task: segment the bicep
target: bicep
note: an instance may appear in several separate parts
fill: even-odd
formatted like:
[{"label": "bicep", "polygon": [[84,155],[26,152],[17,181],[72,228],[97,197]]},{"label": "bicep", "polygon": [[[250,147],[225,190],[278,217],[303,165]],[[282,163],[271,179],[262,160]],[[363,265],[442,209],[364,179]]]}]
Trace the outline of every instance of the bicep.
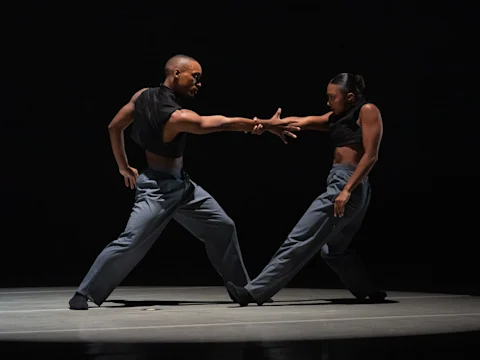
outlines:
[{"label": "bicep", "polygon": [[377,157],[380,145],[383,134],[383,124],[381,114],[377,107],[373,106],[369,106],[365,105],[362,109],[360,113],[360,121],[362,128],[362,132],[363,144],[366,154],[370,154]]},{"label": "bicep", "polygon": [[195,134],[199,135],[206,134],[223,130],[228,121],[226,117],[222,115],[202,116],[190,110],[183,109],[179,110],[176,110],[171,116],[166,126],[170,127],[174,127],[174,132],[178,133],[183,132]]},{"label": "bicep", "polygon": [[171,115],[166,127],[174,127],[176,133],[184,132],[188,133],[199,134],[206,133],[203,131],[204,125],[204,121],[202,117],[195,112],[190,110],[181,109],[174,111]]}]

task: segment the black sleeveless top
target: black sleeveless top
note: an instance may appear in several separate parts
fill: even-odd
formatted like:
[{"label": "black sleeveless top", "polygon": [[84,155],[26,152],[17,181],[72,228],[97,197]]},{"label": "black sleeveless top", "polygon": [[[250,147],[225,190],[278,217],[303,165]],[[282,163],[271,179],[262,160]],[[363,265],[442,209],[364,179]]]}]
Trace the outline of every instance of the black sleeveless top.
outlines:
[{"label": "black sleeveless top", "polygon": [[346,113],[339,115],[331,114],[328,120],[330,137],[334,147],[339,147],[351,144],[362,144],[362,129],[357,123],[362,106],[367,103],[364,99],[356,104]]},{"label": "black sleeveless top", "polygon": [[186,133],[180,133],[170,142],[163,142],[163,127],[170,118],[171,114],[177,110],[182,109],[177,100],[175,95],[171,89],[161,84],[159,87],[149,88],[141,93],[135,102],[134,119],[131,135],[132,139],[143,148],[158,155],[174,158],[182,156],[184,152]]}]

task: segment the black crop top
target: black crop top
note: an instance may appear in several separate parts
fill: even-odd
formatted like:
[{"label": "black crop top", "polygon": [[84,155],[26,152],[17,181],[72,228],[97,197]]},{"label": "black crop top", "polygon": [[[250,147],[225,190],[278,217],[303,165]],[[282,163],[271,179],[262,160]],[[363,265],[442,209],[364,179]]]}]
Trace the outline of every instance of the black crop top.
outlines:
[{"label": "black crop top", "polygon": [[174,158],[182,156],[185,146],[185,141],[186,133],[180,133],[170,142],[163,142],[163,128],[173,112],[182,108],[177,101],[175,95],[171,89],[161,84],[159,87],[149,88],[141,93],[135,102],[134,119],[131,135],[132,139],[143,148],[158,155]]},{"label": "black crop top", "polygon": [[329,127],[329,133],[334,147],[339,147],[351,144],[362,144],[362,129],[357,123],[362,106],[366,104],[366,101],[359,101],[355,106],[346,113],[341,115],[335,115],[332,113],[329,117],[328,121]]}]

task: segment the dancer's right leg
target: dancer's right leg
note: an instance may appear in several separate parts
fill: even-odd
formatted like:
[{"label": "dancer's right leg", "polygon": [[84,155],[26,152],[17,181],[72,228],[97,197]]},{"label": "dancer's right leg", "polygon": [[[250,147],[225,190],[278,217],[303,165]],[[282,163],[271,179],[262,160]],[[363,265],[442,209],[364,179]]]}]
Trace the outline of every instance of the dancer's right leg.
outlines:
[{"label": "dancer's right leg", "polygon": [[369,191],[368,179],[366,178],[354,189],[346,206],[345,216],[341,218],[333,217],[334,199],[340,194],[348,180],[356,169],[350,165],[334,164],[327,180],[327,187],[325,192],[315,199],[267,265],[259,275],[242,288],[230,282],[227,283],[227,289],[239,304],[244,306],[253,300],[259,304],[263,304],[265,300],[274,295],[288,283],[315,254],[319,252],[321,248],[325,244],[346,226],[365,206]]},{"label": "dancer's right leg", "polygon": [[[170,173],[163,171],[148,169],[138,177],[136,188],[136,200],[125,230],[117,239],[106,246],[96,259],[77,290],[76,296],[87,298],[100,306],[111,293],[126,277],[146,254],[170,220],[176,207],[180,204],[189,186],[189,182],[182,178],[180,171]],[[77,307],[73,298],[70,303],[71,308],[83,309],[81,305]]]},{"label": "dancer's right leg", "polygon": [[387,294],[376,287],[363,262],[358,255],[355,250],[350,247],[353,238],[361,226],[369,205],[370,199],[370,190],[365,205],[361,210],[345,227],[322,246],[321,255],[326,264],[336,273],[344,285],[353,295],[359,299],[363,299],[368,298],[374,301],[383,301]]}]

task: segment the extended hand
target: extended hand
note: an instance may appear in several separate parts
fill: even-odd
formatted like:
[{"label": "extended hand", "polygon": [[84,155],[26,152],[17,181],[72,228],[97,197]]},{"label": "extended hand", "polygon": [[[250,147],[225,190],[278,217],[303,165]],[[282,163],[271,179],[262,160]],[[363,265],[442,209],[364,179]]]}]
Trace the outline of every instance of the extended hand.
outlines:
[{"label": "extended hand", "polygon": [[286,135],[293,138],[297,138],[297,136],[291,132],[294,131],[301,131],[300,127],[292,125],[296,120],[284,120],[280,119],[281,112],[281,108],[279,108],[269,121],[267,125],[270,132],[280,137],[283,142],[287,145]]},{"label": "extended hand", "polygon": [[[263,125],[259,124],[257,125],[255,125],[251,132],[251,134],[260,135],[264,133],[265,131]],[[255,117],[253,120],[257,120],[259,119]]]},{"label": "extended hand", "polygon": [[135,189],[136,180],[138,177],[138,172],[135,168],[128,166],[128,167],[124,169],[120,169],[119,171],[124,178],[126,187],[130,187],[131,189]]},{"label": "extended hand", "polygon": [[345,206],[349,200],[351,195],[351,194],[348,190],[344,190],[335,198],[334,203],[334,217],[343,217],[344,215],[345,210]]},{"label": "extended hand", "polygon": [[[297,136],[291,132],[294,131],[300,131],[300,127],[292,125],[296,120],[284,120],[280,119],[281,108],[279,108],[272,118],[268,120],[264,126],[260,124],[255,126],[251,132],[252,134],[261,135],[264,131],[268,131],[280,137],[283,142],[287,144],[286,136],[293,138],[297,138]],[[258,120],[255,116],[254,120]]]},{"label": "extended hand", "polygon": [[[284,143],[287,143],[286,136],[292,137],[293,138],[297,138],[297,136],[290,131],[284,130],[280,128],[276,128],[268,130],[268,131],[280,137]],[[266,131],[262,124],[258,124],[260,125],[255,125],[251,133],[256,135],[260,135],[264,133]],[[296,127],[295,126],[294,131],[297,131],[301,129]],[[256,119],[255,117],[254,120]]]}]

